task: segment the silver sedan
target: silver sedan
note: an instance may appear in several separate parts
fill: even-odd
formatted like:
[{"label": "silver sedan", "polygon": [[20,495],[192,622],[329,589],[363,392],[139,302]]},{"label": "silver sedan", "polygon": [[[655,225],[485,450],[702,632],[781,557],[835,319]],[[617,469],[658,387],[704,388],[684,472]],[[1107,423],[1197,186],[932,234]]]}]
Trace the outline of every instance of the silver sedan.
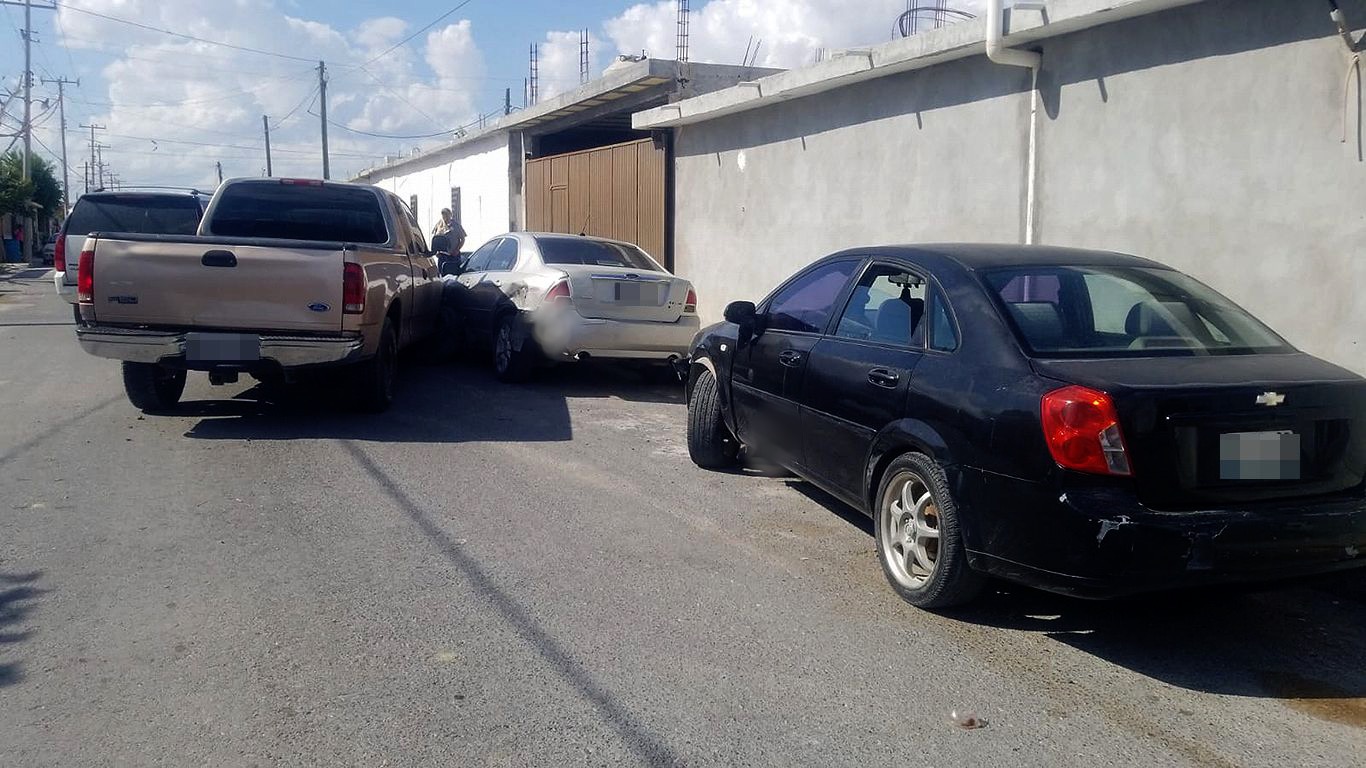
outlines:
[{"label": "silver sedan", "polygon": [[696,294],[690,282],[672,275],[636,245],[619,241],[575,235],[518,232],[495,237],[472,253],[463,264],[442,268],[447,277],[447,300],[468,340],[489,345],[496,373],[504,382],[525,379],[538,364],[596,359],[654,361],[664,365],[685,357],[699,326]]}]

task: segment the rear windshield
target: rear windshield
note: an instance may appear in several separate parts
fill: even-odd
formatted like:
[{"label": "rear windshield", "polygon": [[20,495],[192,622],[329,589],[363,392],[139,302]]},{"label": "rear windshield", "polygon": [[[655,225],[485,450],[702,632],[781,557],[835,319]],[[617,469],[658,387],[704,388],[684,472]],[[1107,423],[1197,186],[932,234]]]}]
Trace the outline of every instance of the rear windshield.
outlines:
[{"label": "rear windshield", "polygon": [[558,265],[586,265],[635,269],[645,271],[665,271],[641,250],[634,246],[588,239],[570,238],[539,238],[538,243],[544,263]]},{"label": "rear windshield", "polygon": [[220,191],[207,228],[214,235],[230,237],[252,237],[376,244],[386,243],[389,238],[379,196],[369,190],[356,188],[251,182],[229,185]]},{"label": "rear windshield", "polygon": [[194,235],[197,231],[201,216],[201,204],[198,199],[187,195],[121,195],[117,196],[85,196],[78,199],[68,219],[65,230],[69,235],[86,236],[93,232],[113,232],[147,234]]},{"label": "rear windshield", "polygon": [[1247,312],[1194,279],[1174,270],[1136,267],[1041,267],[998,269],[985,274],[987,284],[996,295],[1025,347],[1034,353],[1062,357],[1114,357],[1154,355],[1239,354],[1288,350],[1290,345]]}]

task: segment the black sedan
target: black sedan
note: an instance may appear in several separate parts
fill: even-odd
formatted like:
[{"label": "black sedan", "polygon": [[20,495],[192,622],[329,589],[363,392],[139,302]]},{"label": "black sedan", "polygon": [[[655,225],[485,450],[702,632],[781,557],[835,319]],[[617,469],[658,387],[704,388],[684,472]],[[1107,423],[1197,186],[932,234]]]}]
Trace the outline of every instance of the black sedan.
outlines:
[{"label": "black sedan", "polygon": [[742,449],[763,455],[874,517],[880,563],[894,590],[917,607],[945,607],[971,601],[990,575],[1085,597],[1105,597],[1196,584],[1268,580],[1366,566],[1366,379],[1298,350],[1232,302],[1185,274],[1139,257],[1071,249],[986,245],[934,245],[850,250],[820,260],[786,281],[761,303],[735,302],[726,308],[726,321],[702,330],[694,344],[688,381],[688,447],[695,463],[716,470],[738,463]]}]

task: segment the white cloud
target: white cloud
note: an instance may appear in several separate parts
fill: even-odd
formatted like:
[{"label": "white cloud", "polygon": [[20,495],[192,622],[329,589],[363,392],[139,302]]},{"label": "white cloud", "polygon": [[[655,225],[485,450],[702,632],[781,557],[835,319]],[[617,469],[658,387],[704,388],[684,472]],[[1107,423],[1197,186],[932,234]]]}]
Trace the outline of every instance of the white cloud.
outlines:
[{"label": "white cloud", "polygon": [[[369,18],[350,30],[289,15],[281,0],[176,0],[82,0],[80,8],[233,45],[287,54],[304,60],[272,57],[174,37],[101,19],[60,7],[58,25],[71,49],[93,48],[115,56],[102,70],[103,83],[89,83],[73,96],[93,103],[81,109],[81,122],[104,124],[109,129],[97,138],[110,146],[104,157],[125,183],[209,184],[215,180],[214,162],[222,162],[225,175],[258,175],[265,165],[261,115],[271,116],[273,158],[276,174],[320,175],[319,119],[316,115],[316,55],[327,59],[329,119],[358,131],[399,135],[430,134],[465,123],[476,117],[475,100],[484,65],[468,20],[446,25],[385,55],[363,69],[357,66],[383,53],[408,34],[408,22],[394,17]],[[333,176],[338,179],[424,141],[367,137],[334,126],[329,129]],[[87,143],[75,134],[68,136],[75,190],[79,191]],[[55,120],[39,138],[56,148]]]},{"label": "white cloud", "polygon": [[[904,0],[861,0],[855,10],[847,0],[712,0],[693,9],[690,19],[690,60],[700,62],[740,64],[752,39],[759,47],[756,63],[761,66],[790,68],[812,63],[819,49],[865,46],[892,40],[897,17],[907,9]],[[657,58],[672,58],[676,51],[677,29],[677,6],[672,0],[636,5],[603,24],[616,53],[639,53],[642,49]],[[954,7],[975,12],[981,0],[951,3]]]}]

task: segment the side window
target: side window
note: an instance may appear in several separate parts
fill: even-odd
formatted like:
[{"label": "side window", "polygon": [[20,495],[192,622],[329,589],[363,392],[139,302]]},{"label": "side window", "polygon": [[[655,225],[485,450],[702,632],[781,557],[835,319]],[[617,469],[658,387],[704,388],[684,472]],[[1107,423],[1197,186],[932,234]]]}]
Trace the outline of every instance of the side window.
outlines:
[{"label": "side window", "polygon": [[872,264],[865,272],[854,288],[835,332],[835,336],[902,346],[919,346],[923,344],[926,288],[925,279],[899,266],[884,264]]},{"label": "side window", "polygon": [[487,268],[488,271],[511,271],[516,264],[518,256],[518,242],[515,238],[509,237],[503,239],[494,251]]},{"label": "side window", "polygon": [[771,330],[821,333],[834,309],[835,304],[859,262],[851,260],[831,263],[808,271],[786,286],[769,301],[767,309],[768,320],[766,327]]},{"label": "side window", "polygon": [[482,246],[473,253],[466,263],[465,270],[471,272],[478,272],[487,271],[489,263],[496,248],[503,242],[504,238],[500,238],[491,241]]},{"label": "side window", "polygon": [[[393,204],[404,224],[402,228],[406,228],[407,246],[411,254],[425,254],[429,253],[426,242],[417,219],[410,207],[405,204],[398,198],[394,196]],[[413,196],[414,202],[416,202],[416,196]]]},{"label": "side window", "polygon": [[956,350],[959,344],[959,339],[953,324],[943,295],[939,290],[935,290],[931,301],[930,342],[930,348],[939,351],[950,352]]}]

